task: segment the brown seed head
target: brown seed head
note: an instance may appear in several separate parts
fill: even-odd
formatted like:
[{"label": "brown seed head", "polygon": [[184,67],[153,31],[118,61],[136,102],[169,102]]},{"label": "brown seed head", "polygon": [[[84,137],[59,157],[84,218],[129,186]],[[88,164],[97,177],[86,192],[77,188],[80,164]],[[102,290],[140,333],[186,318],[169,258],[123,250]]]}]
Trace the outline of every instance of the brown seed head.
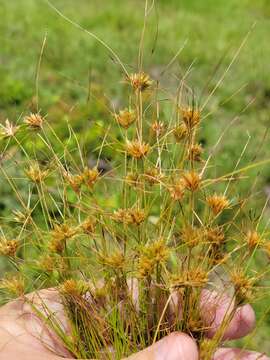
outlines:
[{"label": "brown seed head", "polygon": [[165,128],[165,124],[162,122],[156,121],[152,123],[151,128],[152,132],[158,137],[164,133]]},{"label": "brown seed head", "polygon": [[18,240],[11,240],[1,239],[0,242],[0,254],[5,256],[14,257],[16,256],[16,252],[17,252],[19,245],[19,244]]},{"label": "brown seed head", "polygon": [[137,159],[140,159],[146,156],[150,150],[150,148],[149,144],[142,142],[138,141],[140,140],[135,140],[133,141],[127,141],[126,146],[126,150],[128,154],[129,155]]},{"label": "brown seed head", "polygon": [[37,184],[40,183],[45,180],[49,173],[49,170],[41,170],[41,169],[38,162],[33,162],[25,172],[28,178],[33,182]]},{"label": "brown seed head", "polygon": [[0,280],[0,289],[6,290],[11,296],[15,297],[19,297],[25,294],[25,285],[24,281],[22,277],[18,275],[10,277]]},{"label": "brown seed head", "polygon": [[201,181],[200,175],[193,171],[188,172],[184,173],[182,177],[184,186],[186,189],[192,192],[194,192],[199,189]]},{"label": "brown seed head", "polygon": [[233,286],[234,284],[236,302],[238,306],[247,303],[251,302],[253,295],[255,282],[255,278],[251,278],[246,275],[241,268],[237,268],[232,271],[231,275],[231,279]]},{"label": "brown seed head", "polygon": [[224,209],[228,208],[230,203],[229,202],[225,195],[221,195],[213,194],[215,195],[208,196],[206,199],[206,201],[208,205],[211,209],[215,216],[221,213]]},{"label": "brown seed head", "polygon": [[188,159],[192,161],[194,161],[201,162],[202,160],[201,156],[203,152],[203,149],[201,145],[200,144],[196,144],[192,146],[191,147],[188,151]]},{"label": "brown seed head", "polygon": [[159,184],[163,177],[163,174],[161,173],[159,168],[154,167],[146,170],[144,176],[145,179],[150,185]]},{"label": "brown seed head", "polygon": [[139,277],[144,278],[150,276],[155,272],[156,266],[160,264],[165,263],[168,258],[170,253],[169,249],[164,240],[164,239],[161,238],[147,245],[141,249],[141,254],[139,258],[138,269]]},{"label": "brown seed head", "polygon": [[146,214],[145,210],[141,209],[131,209],[130,208],[129,213],[131,217],[131,223],[135,225],[139,225],[143,222],[144,222],[146,218]]},{"label": "brown seed head", "polygon": [[92,188],[94,184],[95,184],[98,179],[99,175],[99,170],[98,172],[97,168],[90,168],[86,167],[83,172],[82,175],[84,182],[89,188]]},{"label": "brown seed head", "polygon": [[143,91],[147,89],[147,88],[151,86],[152,82],[149,75],[143,72],[139,72],[141,73],[134,73],[129,76],[129,80],[131,85],[134,89],[134,90],[138,90]]},{"label": "brown seed head", "polygon": [[195,227],[189,226],[187,226],[183,228],[180,233],[181,241],[183,243],[189,247],[193,248],[194,247],[204,243],[205,235],[205,233],[203,229]]},{"label": "brown seed head", "polygon": [[59,290],[61,294],[70,296],[75,297],[80,297],[86,294],[87,290],[88,292],[90,288],[88,283],[82,280],[68,279],[60,286]]},{"label": "brown seed head", "polygon": [[64,175],[64,177],[67,181],[74,191],[74,192],[78,193],[79,192],[82,185],[84,181],[84,176],[82,175],[73,175],[69,173],[66,172]]},{"label": "brown seed head", "polygon": [[186,126],[189,130],[189,131],[196,127],[200,122],[200,111],[196,109],[188,108],[184,108],[179,110],[181,111],[183,120]]},{"label": "brown seed head", "polygon": [[119,209],[115,211],[114,210],[113,218],[116,222],[121,223],[127,225],[131,224],[132,222],[132,220],[129,209]]},{"label": "brown seed head", "polygon": [[257,231],[253,230],[249,230],[246,235],[246,240],[249,250],[252,251],[260,246],[264,243],[264,241],[258,233]]},{"label": "brown seed head", "polygon": [[225,236],[222,230],[218,227],[214,228],[211,228],[207,230],[207,235],[206,233],[207,239],[207,240],[210,244],[219,245],[219,246],[223,244],[225,240]]},{"label": "brown seed head", "polygon": [[176,201],[181,201],[183,199],[185,190],[185,185],[183,181],[181,180],[171,186],[170,187],[169,189],[170,193],[172,199]]},{"label": "brown seed head", "polygon": [[122,271],[124,269],[126,260],[123,253],[120,251],[115,251],[115,252],[109,255],[100,255],[100,262],[105,265],[113,269],[114,270]]},{"label": "brown seed head", "polygon": [[88,217],[81,225],[81,227],[84,233],[87,234],[93,234],[95,231],[96,224],[96,220],[94,218],[90,217]]},{"label": "brown seed head", "polygon": [[121,110],[118,114],[115,114],[115,118],[118,124],[124,128],[127,129],[135,122],[136,118],[136,114],[134,110],[123,109],[125,110]]},{"label": "brown seed head", "polygon": [[44,119],[43,118],[39,113],[35,114],[31,113],[30,115],[25,117],[24,119],[24,123],[30,128],[36,130],[38,130],[42,128]]},{"label": "brown seed head", "polygon": [[175,288],[179,288],[188,286],[191,287],[197,287],[201,288],[205,286],[207,284],[208,280],[208,272],[198,267],[193,269],[183,271],[180,275],[173,275],[171,281],[172,287]]},{"label": "brown seed head", "polygon": [[173,133],[176,141],[179,142],[183,140],[187,137],[188,133],[188,131],[187,127],[184,123],[182,124],[181,124],[174,128]]},{"label": "brown seed head", "polygon": [[126,183],[130,186],[139,187],[141,185],[140,180],[140,175],[137,173],[128,173],[126,177],[125,178]]}]

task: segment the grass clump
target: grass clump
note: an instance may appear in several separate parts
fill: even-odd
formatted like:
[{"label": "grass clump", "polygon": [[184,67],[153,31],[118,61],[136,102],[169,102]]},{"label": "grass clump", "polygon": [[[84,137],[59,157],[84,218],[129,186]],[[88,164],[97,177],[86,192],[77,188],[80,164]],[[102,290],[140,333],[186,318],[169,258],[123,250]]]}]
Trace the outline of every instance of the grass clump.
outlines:
[{"label": "grass clump", "polygon": [[[142,69],[140,48],[137,72],[130,73],[121,62],[125,85],[129,94],[124,108],[111,111],[111,123],[102,135],[94,165],[90,166],[73,128],[67,123],[69,139],[65,142],[50,124],[49,116],[43,116],[41,111],[29,114],[16,125],[7,120],[2,132],[3,153],[7,156],[14,147],[24,176],[18,179],[9,176],[9,169],[1,168],[3,176],[12,188],[19,204],[15,221],[20,224],[13,229],[14,219],[6,219],[1,240],[0,253],[7,257],[16,274],[22,274],[23,280],[6,279],[1,282],[1,289],[20,296],[34,277],[36,290],[50,285],[58,288],[71,328],[69,336],[58,328],[56,319],[50,316],[50,324],[75,358],[106,358],[121,359],[153,343],[173,331],[182,331],[192,336],[200,346],[202,360],[209,360],[223,338],[226,325],[235,313],[238,306],[254,300],[258,291],[262,294],[265,271],[255,271],[254,260],[258,257],[268,260],[269,253],[268,230],[262,224],[263,210],[258,218],[251,215],[248,202],[253,193],[244,196],[238,192],[238,184],[250,167],[238,168],[241,156],[234,169],[228,174],[212,177],[211,160],[213,154],[207,154],[199,140],[205,117],[200,103],[187,83],[185,75],[179,81],[177,91],[171,94]],[[200,311],[201,299],[206,288],[232,298],[231,307],[214,339],[209,340],[206,335],[211,324],[206,325]],[[107,147],[117,153],[108,170],[100,169],[100,162]],[[27,182],[28,196],[19,192],[19,184]],[[220,272],[223,276],[222,287],[216,278]],[[6,238],[19,230],[15,240]],[[41,142],[44,146],[40,152],[37,142]],[[29,140],[33,144],[29,150]]]}]

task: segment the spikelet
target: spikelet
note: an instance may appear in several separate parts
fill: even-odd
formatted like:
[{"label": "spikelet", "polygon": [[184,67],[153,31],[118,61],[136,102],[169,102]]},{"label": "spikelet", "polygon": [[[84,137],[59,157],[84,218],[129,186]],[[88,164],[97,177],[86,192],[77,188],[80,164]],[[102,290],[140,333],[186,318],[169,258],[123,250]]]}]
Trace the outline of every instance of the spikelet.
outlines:
[{"label": "spikelet", "polygon": [[182,179],[181,179],[176,183],[174,184],[169,187],[169,191],[172,199],[176,201],[181,201],[183,199],[185,191],[185,185]]},{"label": "spikelet", "polygon": [[82,176],[83,180],[87,187],[92,188],[97,181],[99,177],[99,172],[97,168],[91,168],[85,167]]},{"label": "spikelet", "polygon": [[188,190],[192,192],[193,192],[197,191],[200,187],[201,180],[200,175],[193,171],[189,171],[191,172],[186,172],[182,175],[183,183],[184,187]]},{"label": "spikelet", "polygon": [[118,112],[120,113],[116,114],[115,113],[115,118],[118,124],[124,128],[127,129],[136,121],[136,114],[134,110],[125,109]]},{"label": "spikelet", "polygon": [[161,238],[150,244],[143,247],[141,251],[141,255],[139,258],[138,267],[138,271],[139,277],[144,278],[150,276],[154,273],[156,266],[160,264],[165,263],[169,256],[169,249],[167,245],[165,243],[164,239]]},{"label": "spikelet", "polygon": [[128,154],[129,155],[137,159],[140,159],[144,157],[149,153],[150,149],[150,148],[149,144],[142,142],[139,141],[139,140],[136,140],[132,141],[127,141],[126,146],[126,150]]},{"label": "spikelet", "polygon": [[203,152],[203,149],[201,145],[199,144],[195,144],[191,146],[188,151],[188,159],[192,161],[194,161],[201,162],[202,160],[201,156]]},{"label": "spikelet", "polygon": [[19,274],[0,280],[0,289],[5,291],[10,295],[13,297],[19,297],[25,294],[25,283],[23,279]]},{"label": "spikelet", "polygon": [[90,217],[89,217],[80,225],[82,230],[84,233],[90,235],[88,234],[93,234],[95,232],[96,224],[96,220],[94,218]]},{"label": "spikelet", "polygon": [[264,241],[258,233],[257,231],[253,230],[249,230],[246,235],[246,240],[245,238],[248,247],[250,251],[252,251],[262,245],[263,245]]},{"label": "spikelet", "polygon": [[65,223],[60,225],[56,224],[54,228],[51,233],[51,240],[49,244],[49,249],[53,252],[60,254],[63,252],[66,246],[66,241],[71,238],[76,234],[78,230],[77,229],[72,227]]},{"label": "spikelet", "polygon": [[14,257],[15,257],[19,246],[19,241],[15,239],[9,240],[4,239],[0,239],[0,254],[5,256]]},{"label": "spikelet", "polygon": [[28,178],[34,183],[38,184],[45,180],[49,173],[49,170],[41,170],[39,163],[37,161],[33,161],[35,162],[32,162],[27,170],[25,170],[25,173]]},{"label": "spikelet", "polygon": [[220,195],[214,194],[215,195],[208,196],[206,199],[206,201],[208,205],[211,209],[215,216],[216,215],[217,215],[221,213],[221,212],[229,207],[229,200],[224,195]]},{"label": "spikelet", "polygon": [[73,175],[67,172],[65,172],[64,175],[64,177],[74,191],[74,192],[78,193],[79,192],[81,187],[83,184],[84,180],[84,176],[80,174],[76,175]]},{"label": "spikelet", "polygon": [[123,271],[124,269],[126,260],[124,254],[120,251],[116,251],[109,255],[99,255],[100,261],[102,264],[113,269],[114,270],[119,271]]},{"label": "spikelet", "polygon": [[236,304],[239,305],[243,305],[243,304],[251,302],[253,295],[254,291],[254,287],[256,280],[255,278],[251,278],[246,275],[243,270],[239,268],[235,268],[232,272],[231,275],[231,279],[233,286],[234,284],[235,294]]},{"label": "spikelet", "polygon": [[158,168],[154,167],[153,168],[149,168],[146,170],[144,175],[145,181],[151,185],[158,184],[162,180],[163,176],[163,175]]},{"label": "spikelet", "polygon": [[6,119],[5,122],[5,126],[1,125],[0,131],[0,135],[1,135],[5,138],[10,138],[14,137],[17,132],[19,129],[19,127],[13,124],[8,120],[10,119]]},{"label": "spikelet", "polygon": [[196,109],[188,108],[184,108],[180,109],[182,115],[183,121],[185,124],[188,130],[190,131],[196,127],[200,122],[200,111]]},{"label": "spikelet", "polygon": [[165,128],[165,124],[162,122],[156,121],[152,123],[151,128],[152,132],[157,136],[155,137],[160,137],[164,132]]},{"label": "spikelet", "polygon": [[176,141],[179,142],[183,140],[187,137],[188,133],[188,131],[187,127],[184,123],[177,126],[173,129],[173,134],[175,138]]},{"label": "spikelet", "polygon": [[180,275],[174,274],[171,277],[171,284],[172,288],[190,287],[193,288],[202,288],[207,284],[208,280],[208,272],[205,270],[199,267],[195,268],[197,269],[184,270]]},{"label": "spikelet", "polygon": [[115,211],[114,210],[113,218],[116,222],[128,225],[132,223],[132,220],[129,209],[119,209]]},{"label": "spikelet", "polygon": [[90,288],[88,283],[82,280],[68,279],[69,280],[65,280],[63,284],[59,287],[59,290],[62,295],[65,295],[73,297],[80,297],[86,294],[89,290]]},{"label": "spikelet", "polygon": [[180,234],[181,242],[188,246],[189,247],[193,248],[194,247],[204,243],[205,237],[205,233],[203,229],[198,228],[190,226],[186,226],[181,230]]},{"label": "spikelet", "polygon": [[144,222],[147,216],[145,210],[143,209],[130,209],[129,212],[131,219],[131,223],[135,225],[139,225]]},{"label": "spikelet", "polygon": [[35,114],[31,113],[30,115],[25,117],[24,119],[24,123],[30,128],[34,130],[38,130],[42,128],[44,120],[44,118],[38,113]]},{"label": "spikelet", "polygon": [[134,90],[144,91],[145,90],[151,86],[152,82],[149,75],[143,72],[139,72],[141,73],[134,73],[129,76],[129,81]]}]

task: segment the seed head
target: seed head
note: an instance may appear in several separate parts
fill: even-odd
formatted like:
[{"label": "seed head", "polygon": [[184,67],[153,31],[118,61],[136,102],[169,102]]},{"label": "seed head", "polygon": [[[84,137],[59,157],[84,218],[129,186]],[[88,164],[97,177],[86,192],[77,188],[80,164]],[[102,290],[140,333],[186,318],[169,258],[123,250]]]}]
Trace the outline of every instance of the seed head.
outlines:
[{"label": "seed head", "polygon": [[192,146],[191,147],[188,151],[188,158],[189,160],[194,161],[200,162],[202,161],[201,156],[203,152],[203,149],[201,145],[200,144],[196,144]]},{"label": "seed head", "polygon": [[146,215],[145,210],[141,209],[131,209],[130,208],[129,213],[131,217],[131,223],[135,225],[139,225],[146,220]]},{"label": "seed head", "polygon": [[181,241],[183,243],[189,247],[193,248],[194,247],[199,245],[203,243],[205,238],[205,234],[203,230],[203,229],[198,228],[190,226],[187,226],[183,228],[180,233]]},{"label": "seed head", "polygon": [[187,127],[184,123],[174,128],[173,133],[176,141],[179,142],[183,140],[187,137],[188,133],[188,131]]},{"label": "seed head", "polygon": [[113,218],[116,222],[121,223],[127,225],[131,224],[132,222],[132,220],[129,209],[119,209],[115,211],[114,210]]},{"label": "seed head", "polygon": [[183,120],[188,130],[190,131],[197,126],[200,122],[200,111],[196,109],[188,108],[182,108],[181,111]]},{"label": "seed head", "polygon": [[96,222],[94,218],[90,217],[88,217],[81,225],[81,227],[84,233],[87,234],[93,234],[95,232]]},{"label": "seed head", "polygon": [[219,246],[223,244],[225,240],[225,236],[222,230],[218,227],[214,228],[212,228],[208,229],[206,234],[207,238],[207,240],[210,244],[214,245],[218,245]]},{"label": "seed head", "polygon": [[229,202],[225,195],[221,195],[213,194],[215,195],[208,196],[206,199],[206,201],[208,205],[211,209],[215,216],[221,213],[224,209],[228,208],[230,203]]},{"label": "seed head", "polygon": [[11,240],[1,239],[0,244],[0,254],[5,256],[14,257],[16,256],[16,252],[17,252],[19,245],[19,244],[18,240],[14,240],[14,239]]},{"label": "seed head", "polygon": [[181,273],[181,275],[174,275],[173,274],[171,283],[173,288],[179,288],[188,286],[193,288],[197,287],[200,288],[204,287],[207,284],[208,280],[208,272],[198,267],[198,268],[194,269],[186,270]]},{"label": "seed head", "polygon": [[159,184],[163,177],[163,175],[160,171],[159,168],[154,167],[146,170],[144,175],[146,182],[148,182],[150,185]]},{"label": "seed head", "polygon": [[249,250],[252,251],[263,244],[264,242],[264,241],[258,233],[257,231],[253,230],[249,230],[246,235],[246,240]]},{"label": "seed head", "polygon": [[24,120],[24,122],[28,127],[32,129],[37,130],[41,129],[43,125],[44,118],[38,113],[35,114],[31,113],[30,115],[25,117]]},{"label": "seed head", "polygon": [[130,83],[134,90],[138,90],[143,91],[147,89],[147,88],[151,86],[152,82],[149,75],[143,72],[139,72],[141,73],[134,73],[129,76],[129,79]]},{"label": "seed head", "polygon": [[45,180],[46,177],[48,176],[49,170],[41,170],[41,169],[38,162],[33,162],[25,172],[28,178],[33,182],[37,184],[38,184]]},{"label": "seed head", "polygon": [[183,199],[185,190],[185,185],[183,181],[181,180],[171,186],[169,189],[170,193],[172,199],[176,201],[181,201]]},{"label": "seed head", "polygon": [[25,294],[25,286],[23,278],[20,276],[16,275],[11,277],[0,280],[0,289],[2,289],[8,292],[11,296],[15,297],[19,297]]},{"label": "seed head", "polygon": [[251,278],[246,275],[241,268],[237,268],[232,271],[231,275],[231,279],[233,286],[234,284],[236,302],[238,306],[249,302],[253,299],[252,298],[255,282],[255,278]]},{"label": "seed head", "polygon": [[74,192],[78,193],[79,192],[82,185],[84,181],[84,179],[83,175],[79,174],[80,175],[71,175],[70,173],[66,172],[64,175],[64,177],[67,181],[74,191]]},{"label": "seed head", "polygon": [[155,121],[156,122],[152,123],[151,128],[152,132],[158,137],[163,134],[163,133],[165,129],[165,124],[163,122]]},{"label": "seed head", "polygon": [[94,187],[93,186],[96,182],[99,176],[99,170],[98,172],[97,168],[90,168],[86,167],[83,172],[82,176],[85,184],[90,188]]},{"label": "seed head", "polygon": [[105,265],[113,269],[114,270],[122,271],[124,269],[126,258],[125,260],[124,254],[120,251],[115,251],[113,254],[109,255],[100,255],[100,262]]},{"label": "seed head", "polygon": [[140,175],[137,173],[130,173],[132,172],[128,173],[126,177],[125,178],[126,183],[130,186],[139,187],[141,185],[140,180]]},{"label": "seed head", "polygon": [[53,252],[60,254],[64,251],[66,245],[66,241],[71,238],[77,233],[77,229],[72,227],[65,223],[60,225],[56,224],[52,232],[51,233],[51,240],[49,244],[49,249]]},{"label": "seed head", "polygon": [[123,109],[125,110],[121,110],[118,114],[115,114],[115,118],[118,124],[124,128],[127,129],[131,126],[130,125],[134,123],[136,119],[136,114],[134,110]]},{"label": "seed head", "polygon": [[154,271],[157,265],[162,264],[160,263],[165,263],[168,258],[169,254],[169,249],[164,240],[164,239],[161,238],[150,244],[145,246],[141,251],[141,255],[139,259],[138,268],[138,272],[140,277],[144,278],[150,276]]},{"label": "seed head", "polygon": [[188,172],[184,173],[182,177],[184,186],[186,189],[192,192],[194,192],[199,189],[201,181],[200,175],[193,171]]},{"label": "seed head", "polygon": [[62,295],[66,295],[74,297],[80,297],[86,294],[87,290],[88,292],[90,288],[88,283],[82,280],[68,279],[62,284],[61,285],[59,290]]},{"label": "seed head", "polygon": [[138,141],[140,140],[135,140],[133,141],[127,141],[126,146],[126,150],[128,154],[129,155],[137,159],[140,159],[146,156],[150,150],[150,148],[149,144],[142,142]]},{"label": "seed head", "polygon": [[1,125],[0,131],[0,135],[1,135],[5,138],[9,138],[14,137],[19,128],[20,127],[16,126],[13,124],[7,119],[6,118],[5,125],[6,126]]}]

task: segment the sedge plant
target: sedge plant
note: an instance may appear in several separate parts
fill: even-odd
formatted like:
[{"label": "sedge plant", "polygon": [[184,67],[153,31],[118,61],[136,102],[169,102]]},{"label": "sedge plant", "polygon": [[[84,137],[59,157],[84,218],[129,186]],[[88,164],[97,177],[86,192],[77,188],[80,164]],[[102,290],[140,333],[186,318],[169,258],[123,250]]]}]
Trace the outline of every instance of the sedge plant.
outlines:
[{"label": "sedge plant", "polygon": [[[232,173],[214,176],[211,163],[216,152],[207,154],[199,140],[205,117],[204,110],[183,75],[173,95],[142,69],[142,52],[141,47],[137,70],[131,73],[124,66],[122,86],[126,88],[127,95],[124,107],[108,111],[108,127],[100,131],[100,143],[95,152],[95,164],[90,166],[85,150],[72,126],[67,121],[68,139],[64,139],[55,130],[50,120],[50,114],[44,116],[40,110],[22,116],[16,123],[8,120],[1,127],[2,160],[1,175],[12,189],[18,205],[3,221],[0,248],[1,255],[8,259],[10,272],[1,282],[1,288],[7,298],[21,296],[28,302],[27,291],[56,286],[70,326],[69,334],[45,305],[42,312],[32,304],[37,316],[49,318],[46,323],[57,335],[74,358],[121,359],[152,344],[173,331],[182,331],[193,337],[198,343],[201,359],[209,360],[222,341],[226,327],[239,307],[252,301],[264,292],[264,280],[268,270],[259,270],[253,265],[256,258],[267,260],[270,256],[269,231],[262,225],[265,206],[258,217],[249,215],[249,202],[253,192],[244,196],[238,192],[238,184],[255,164],[241,168],[238,163],[233,165]],[[208,313],[208,323],[200,310],[202,298],[213,293],[230,298],[230,305],[218,330],[211,339],[206,336],[214,321]],[[107,169],[101,167],[101,159],[108,150],[114,154]],[[18,170],[16,177],[10,175],[10,169],[15,163]],[[22,182],[27,190],[21,191]]]}]

